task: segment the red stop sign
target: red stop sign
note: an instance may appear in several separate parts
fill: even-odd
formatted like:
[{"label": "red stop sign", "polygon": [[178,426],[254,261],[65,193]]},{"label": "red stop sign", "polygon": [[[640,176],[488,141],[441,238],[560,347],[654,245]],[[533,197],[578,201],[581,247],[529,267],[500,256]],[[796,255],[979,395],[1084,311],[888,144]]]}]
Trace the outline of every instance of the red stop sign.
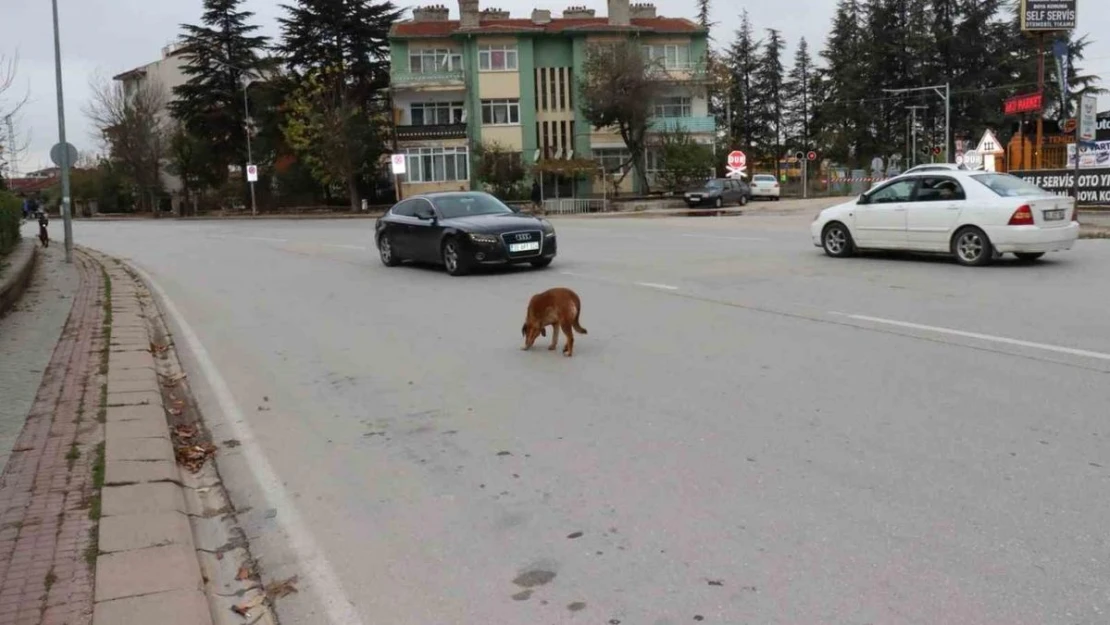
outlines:
[{"label": "red stop sign", "polygon": [[729,153],[727,163],[730,168],[739,169],[746,167],[746,155],[741,151],[737,150]]}]

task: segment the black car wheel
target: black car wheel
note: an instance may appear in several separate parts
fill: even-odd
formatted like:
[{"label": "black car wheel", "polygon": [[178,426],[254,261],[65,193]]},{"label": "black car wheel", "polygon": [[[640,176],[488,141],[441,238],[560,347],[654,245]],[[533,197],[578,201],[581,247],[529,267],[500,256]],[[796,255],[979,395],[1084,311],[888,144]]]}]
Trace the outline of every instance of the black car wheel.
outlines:
[{"label": "black car wheel", "polygon": [[395,252],[392,240],[389,234],[382,234],[379,239],[378,244],[378,248],[381,261],[386,267],[394,267],[401,264],[401,260]]},{"label": "black car wheel", "polygon": [[742,194],[739,201],[739,205],[742,207],[746,206],[749,200],[748,196],[746,194]]},{"label": "black car wheel", "polygon": [[454,276],[461,276],[468,273],[469,265],[463,254],[459,242],[454,238],[449,238],[444,242],[442,250],[442,257],[443,263],[448,274]]},{"label": "black car wheel", "polygon": [[722,197],[718,197],[715,199],[714,206],[716,208],[722,208],[723,204],[723,202]]},{"label": "black car wheel", "polygon": [[855,251],[854,242],[850,232],[847,227],[839,222],[832,222],[825,227],[822,236],[822,240],[823,248],[827,255],[836,258],[844,258],[852,255]]},{"label": "black car wheel", "polygon": [[983,266],[989,264],[993,259],[994,249],[987,235],[977,227],[969,226],[957,232],[953,238],[952,245],[952,251],[959,263],[966,266]]},{"label": "black car wheel", "polygon": [[532,261],[531,262],[532,267],[539,269],[545,268],[549,266],[553,261],[553,257],[551,258],[543,258]]}]

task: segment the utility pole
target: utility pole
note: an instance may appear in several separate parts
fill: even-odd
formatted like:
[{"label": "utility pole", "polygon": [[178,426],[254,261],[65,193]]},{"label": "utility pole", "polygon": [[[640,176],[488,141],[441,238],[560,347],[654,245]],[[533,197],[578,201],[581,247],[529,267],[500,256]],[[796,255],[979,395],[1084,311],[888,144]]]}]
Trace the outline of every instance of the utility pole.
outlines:
[{"label": "utility pole", "polygon": [[944,149],[945,157],[945,162],[952,163],[951,152],[952,139],[951,132],[951,94],[950,83],[946,83],[942,85],[933,85],[922,87],[898,89],[883,89],[883,93],[898,94],[931,91],[945,101],[945,145]]},{"label": "utility pole", "polygon": [[73,245],[71,211],[70,182],[70,168],[68,144],[66,140],[63,86],[61,63],[59,24],[57,0],[52,0],[56,87],[59,133],[59,142],[61,155],[60,159],[62,195],[62,213],[64,225],[64,233],[65,263],[72,263],[72,251]]},{"label": "utility pole", "polygon": [[919,105],[905,107],[912,112],[912,124],[911,129],[912,143],[911,152],[913,156],[912,164],[917,165],[917,126],[916,119],[918,110],[927,110],[928,107]]}]

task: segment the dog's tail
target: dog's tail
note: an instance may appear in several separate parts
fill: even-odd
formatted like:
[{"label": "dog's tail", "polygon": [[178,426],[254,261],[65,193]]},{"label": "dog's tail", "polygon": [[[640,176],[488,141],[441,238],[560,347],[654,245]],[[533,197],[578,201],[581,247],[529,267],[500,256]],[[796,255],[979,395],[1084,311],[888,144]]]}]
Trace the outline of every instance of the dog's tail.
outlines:
[{"label": "dog's tail", "polygon": [[573,324],[574,329],[579,333],[584,335],[588,334],[587,330],[581,326],[579,322],[580,312],[580,306],[576,313],[576,315]]}]

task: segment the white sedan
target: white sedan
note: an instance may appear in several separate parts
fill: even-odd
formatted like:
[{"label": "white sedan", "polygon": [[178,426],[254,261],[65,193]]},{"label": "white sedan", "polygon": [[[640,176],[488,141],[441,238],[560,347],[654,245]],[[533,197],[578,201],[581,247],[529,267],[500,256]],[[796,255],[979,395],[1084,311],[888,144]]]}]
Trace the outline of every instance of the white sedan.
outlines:
[{"label": "white sedan", "polygon": [[778,182],[774,175],[763,174],[753,175],[750,185],[751,195],[752,199],[759,198],[764,198],[776,201],[780,199],[781,190]]},{"label": "white sedan", "polygon": [[1071,249],[1079,235],[1074,198],[1054,195],[1019,178],[1006,174],[976,171],[941,171],[906,175],[890,180],[850,202],[820,211],[811,225],[812,242],[833,257],[847,257],[859,250],[904,250],[953,254],[962,265],[978,266],[987,264],[1003,253],[1013,253],[1021,260],[1034,261],[1046,253]]}]

